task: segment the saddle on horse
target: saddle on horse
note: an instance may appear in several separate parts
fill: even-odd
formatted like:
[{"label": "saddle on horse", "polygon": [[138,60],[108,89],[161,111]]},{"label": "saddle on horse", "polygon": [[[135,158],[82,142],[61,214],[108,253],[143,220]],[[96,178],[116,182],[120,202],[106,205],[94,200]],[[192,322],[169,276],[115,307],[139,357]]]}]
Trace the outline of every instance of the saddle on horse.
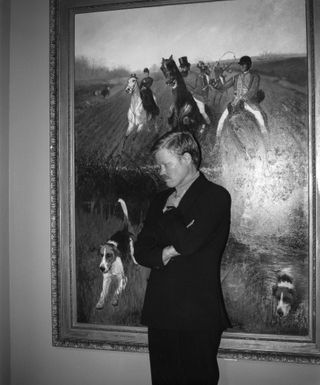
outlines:
[{"label": "saddle on horse", "polygon": [[154,99],[153,93],[152,92],[150,88],[144,88],[140,90],[140,94],[143,106],[147,113],[148,114],[152,116],[152,118],[154,118],[159,115],[160,111],[160,110]]},{"label": "saddle on horse", "polygon": [[148,115],[151,115],[152,119],[159,115],[160,111],[160,110],[155,101],[151,87],[153,83],[153,81],[152,77],[148,76],[144,78],[143,78],[140,84],[140,94],[143,106]]}]

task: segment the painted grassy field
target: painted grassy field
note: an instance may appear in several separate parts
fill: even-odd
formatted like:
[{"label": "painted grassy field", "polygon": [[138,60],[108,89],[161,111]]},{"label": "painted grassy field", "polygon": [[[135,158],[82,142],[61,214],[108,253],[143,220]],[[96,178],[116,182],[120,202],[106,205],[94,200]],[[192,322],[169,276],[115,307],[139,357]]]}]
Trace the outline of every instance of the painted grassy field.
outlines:
[{"label": "painted grassy field", "polygon": [[[219,94],[215,91],[210,94],[209,106],[213,123],[208,126],[200,138],[203,151],[203,171],[209,179],[226,187],[232,195],[232,217],[230,238],[222,264],[223,289],[229,314],[235,331],[258,333],[305,335],[308,329],[308,122],[306,58],[279,58],[273,61],[258,60],[255,66],[261,75],[261,88],[266,92],[261,108],[267,117],[269,134],[267,139],[263,137],[251,115],[244,112],[226,121],[219,145],[216,139],[217,122],[228,101],[232,99],[232,90]],[[125,79],[117,79],[112,88],[110,96],[106,98],[94,96],[93,91],[104,82],[93,81],[76,84],[75,100],[76,223],[78,302],[78,319],[82,322],[105,324],[138,325],[147,273],[142,267],[128,266],[129,283],[124,296],[117,309],[108,304],[101,312],[94,309],[101,289],[102,277],[98,269],[99,261],[93,249],[108,238],[121,224],[121,216],[114,211],[116,200],[120,197],[126,200],[133,223],[139,232],[151,196],[163,186],[151,166],[150,146],[157,137],[168,130],[166,122],[171,100],[171,92],[162,77],[157,74],[153,87],[161,112],[157,122],[148,124],[141,133],[134,133],[129,137],[123,150],[120,150],[127,126],[127,112],[131,98],[124,93]],[[291,314],[285,320],[279,320],[275,315],[275,305],[272,295],[272,287],[280,268],[291,266],[298,284],[299,301]]]}]

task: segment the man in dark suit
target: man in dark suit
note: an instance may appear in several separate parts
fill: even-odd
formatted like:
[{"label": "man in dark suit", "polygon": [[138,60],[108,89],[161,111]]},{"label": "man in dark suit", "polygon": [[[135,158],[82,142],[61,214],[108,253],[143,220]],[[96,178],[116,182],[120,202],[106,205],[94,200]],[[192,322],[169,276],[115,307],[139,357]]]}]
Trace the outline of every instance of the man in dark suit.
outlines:
[{"label": "man in dark suit", "polygon": [[142,324],[148,326],[149,349],[152,381],[153,385],[186,385],[217,384],[219,376],[217,354],[222,332],[231,326],[225,309],[220,282],[220,268],[221,258],[229,235],[231,201],[229,193],[222,187],[208,181],[199,170],[201,157],[199,145],[189,132],[168,132],[155,143],[153,150],[157,164],[160,168],[160,173],[169,189],[159,193],[151,204],[142,230],[135,245],[135,257],[138,263],[151,269],[142,314]]}]

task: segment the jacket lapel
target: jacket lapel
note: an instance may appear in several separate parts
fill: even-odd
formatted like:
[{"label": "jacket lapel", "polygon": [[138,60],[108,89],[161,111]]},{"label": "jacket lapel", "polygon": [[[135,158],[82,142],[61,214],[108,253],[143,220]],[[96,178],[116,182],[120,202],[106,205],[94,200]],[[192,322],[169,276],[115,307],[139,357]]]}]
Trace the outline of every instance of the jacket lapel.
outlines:
[{"label": "jacket lapel", "polygon": [[168,189],[163,191],[159,199],[159,203],[158,207],[159,213],[160,211],[162,215],[162,212],[166,204],[168,198],[175,190],[174,188],[170,188]]}]

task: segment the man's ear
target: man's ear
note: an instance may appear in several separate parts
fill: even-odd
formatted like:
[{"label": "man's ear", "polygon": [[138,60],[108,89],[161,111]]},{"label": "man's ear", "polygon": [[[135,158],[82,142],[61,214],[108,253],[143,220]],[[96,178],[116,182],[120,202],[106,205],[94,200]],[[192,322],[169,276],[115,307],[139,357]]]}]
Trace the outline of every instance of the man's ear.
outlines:
[{"label": "man's ear", "polygon": [[185,162],[188,164],[192,163],[192,158],[189,152],[185,152],[182,156]]},{"label": "man's ear", "polygon": [[272,290],[273,295],[275,295],[276,292],[278,287],[277,285],[273,285]]}]

